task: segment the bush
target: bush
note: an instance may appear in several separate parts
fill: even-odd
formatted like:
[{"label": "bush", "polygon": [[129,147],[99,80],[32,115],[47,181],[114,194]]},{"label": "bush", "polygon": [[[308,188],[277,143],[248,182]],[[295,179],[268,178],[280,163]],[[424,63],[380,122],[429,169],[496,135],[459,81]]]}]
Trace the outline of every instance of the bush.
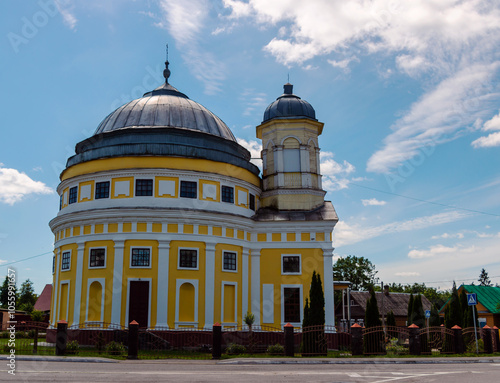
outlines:
[{"label": "bush", "polygon": [[276,345],[271,345],[267,348],[266,352],[269,354],[274,355],[283,355],[285,350],[284,351],[284,347],[280,344],[274,344]]},{"label": "bush", "polygon": [[17,331],[16,334],[16,338],[18,339],[29,338],[29,336],[27,332],[25,331]]},{"label": "bush", "polygon": [[408,354],[408,349],[403,346],[398,344],[398,339],[396,338],[391,338],[391,339],[387,345],[386,344],[386,349],[387,355],[401,355]]},{"label": "bush", "polygon": [[70,355],[74,355],[78,354],[80,349],[78,341],[74,340],[72,341],[67,342],[66,347],[66,354]]},{"label": "bush", "polygon": [[0,333],[0,338],[3,339],[8,339],[10,335],[8,331],[3,331],[1,332]]},{"label": "bush", "polygon": [[228,354],[233,355],[237,355],[246,353],[246,348],[245,346],[238,344],[232,343],[227,347],[226,352]]},{"label": "bush", "polygon": [[27,337],[31,339],[32,338],[34,338],[36,330],[34,329],[32,329],[28,331],[27,336]]},{"label": "bush", "polygon": [[106,353],[110,355],[121,355],[125,353],[126,351],[125,346],[120,342],[111,341],[111,342],[106,345]]},{"label": "bush", "polygon": [[[476,353],[476,345],[475,340],[473,337],[472,341],[467,344],[466,351],[468,353]],[[484,343],[482,339],[478,339],[478,349],[479,353],[485,352],[484,351]]]},{"label": "bush", "polygon": [[3,352],[9,354],[12,347],[11,348],[8,344],[4,344],[3,347]]}]

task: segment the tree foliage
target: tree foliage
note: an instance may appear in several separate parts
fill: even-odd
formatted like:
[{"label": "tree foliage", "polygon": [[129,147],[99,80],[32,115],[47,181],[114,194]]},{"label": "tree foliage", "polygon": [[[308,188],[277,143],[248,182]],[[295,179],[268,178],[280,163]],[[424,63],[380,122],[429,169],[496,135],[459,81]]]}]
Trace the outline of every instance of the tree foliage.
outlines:
[{"label": "tree foliage", "polygon": [[396,326],[396,321],[395,316],[392,310],[388,312],[386,318],[386,325],[389,326]]},{"label": "tree foliage", "polygon": [[421,328],[425,327],[426,323],[425,315],[424,313],[422,301],[422,296],[421,294],[417,294],[413,299],[413,300],[410,317],[410,324],[414,324],[420,327]]},{"label": "tree foliage", "polygon": [[[9,293],[9,280],[8,276],[6,276],[0,288],[0,306],[3,308],[7,308],[9,304],[9,299],[8,301]],[[14,289],[12,290],[14,294],[17,294],[17,288],[14,282]]]},{"label": "tree foliage", "polygon": [[19,309],[29,312],[33,311],[33,308],[37,300],[37,296],[34,292],[33,283],[28,279],[21,284],[21,288],[19,294],[18,301],[18,305]]},{"label": "tree foliage", "polygon": [[304,354],[313,355],[326,355],[327,349],[326,340],[324,336],[325,312],[325,305],[324,294],[320,275],[313,270],[311,285],[309,292],[309,299],[306,298],[302,324],[303,328],[302,351]]},{"label": "tree foliage", "polygon": [[480,286],[492,286],[491,281],[487,273],[483,267],[482,269],[478,280],[480,284]]},{"label": "tree foliage", "polygon": [[349,256],[337,259],[333,267],[333,274],[334,280],[341,281],[348,281],[352,283],[352,289],[356,291],[359,290],[368,290],[374,283],[374,278],[377,272],[374,265],[367,258],[354,256],[355,255],[349,255]]},{"label": "tree foliage", "polygon": [[463,312],[455,282],[453,282],[453,285],[450,299],[448,304],[445,310],[445,328],[451,328],[456,325],[460,326],[463,322]]},{"label": "tree foliage", "polygon": [[410,293],[410,297],[408,302],[407,313],[407,324],[409,327],[412,323],[413,302],[414,300],[413,293]]},{"label": "tree foliage", "polygon": [[375,292],[372,288],[370,291],[370,297],[367,301],[365,313],[365,327],[370,327],[381,326],[380,314],[378,308],[377,300],[375,294]]}]

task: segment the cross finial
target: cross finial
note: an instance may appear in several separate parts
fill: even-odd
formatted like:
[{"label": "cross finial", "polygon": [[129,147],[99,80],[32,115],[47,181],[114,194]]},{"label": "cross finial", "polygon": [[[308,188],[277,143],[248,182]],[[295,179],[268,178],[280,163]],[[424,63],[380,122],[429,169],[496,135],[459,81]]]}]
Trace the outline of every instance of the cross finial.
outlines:
[{"label": "cross finial", "polygon": [[168,67],[169,66],[168,55],[168,42],[166,45],[166,55],[165,68],[163,72],[163,75],[165,79],[165,83],[169,84],[168,83],[168,78],[169,78],[171,73]]}]

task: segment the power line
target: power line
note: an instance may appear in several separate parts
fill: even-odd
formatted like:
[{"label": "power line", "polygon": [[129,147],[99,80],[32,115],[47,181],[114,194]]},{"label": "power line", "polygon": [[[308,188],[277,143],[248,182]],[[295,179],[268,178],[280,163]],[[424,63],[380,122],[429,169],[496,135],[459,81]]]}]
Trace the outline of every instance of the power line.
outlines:
[{"label": "power line", "polygon": [[50,251],[45,253],[33,256],[19,260],[11,262],[6,264],[0,265],[0,267],[6,267],[11,265],[14,264],[28,260],[43,256],[48,254],[52,254],[53,252],[54,251]]},{"label": "power line", "polygon": [[459,210],[466,211],[479,214],[487,215],[491,216],[500,217],[500,214],[490,213],[482,211],[477,210],[458,207],[457,206],[440,203],[426,200],[408,196],[403,195],[378,189],[354,183],[349,183],[358,187],[367,189],[379,192],[404,198],[416,201],[435,205],[443,207],[452,208]]}]

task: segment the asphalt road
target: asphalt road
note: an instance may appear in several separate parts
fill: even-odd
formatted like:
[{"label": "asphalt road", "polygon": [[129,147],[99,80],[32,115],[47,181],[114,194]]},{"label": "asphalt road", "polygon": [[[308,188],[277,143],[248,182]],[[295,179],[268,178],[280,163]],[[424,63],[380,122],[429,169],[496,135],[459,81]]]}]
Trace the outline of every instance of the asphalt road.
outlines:
[{"label": "asphalt road", "polygon": [[14,381],[19,382],[83,382],[87,383],[98,382],[229,382],[233,383],[248,382],[256,383],[271,382],[288,382],[369,383],[395,382],[399,383],[422,382],[437,382],[441,383],[500,382],[500,363],[434,364],[280,364],[267,365],[257,364],[250,365],[208,361],[124,361],[117,363],[83,363],[44,361],[21,361],[17,362],[15,377],[8,374],[4,362],[0,366],[0,382]]}]

